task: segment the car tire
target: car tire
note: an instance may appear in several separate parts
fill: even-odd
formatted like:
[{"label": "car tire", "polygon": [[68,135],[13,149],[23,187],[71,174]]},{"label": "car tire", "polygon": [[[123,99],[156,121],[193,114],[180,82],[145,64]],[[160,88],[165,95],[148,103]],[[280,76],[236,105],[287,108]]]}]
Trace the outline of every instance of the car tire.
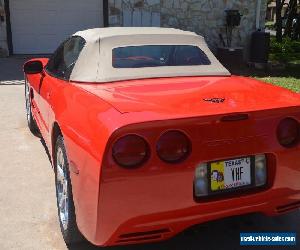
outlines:
[{"label": "car tire", "polygon": [[73,200],[71,180],[69,170],[69,165],[65,147],[63,137],[59,135],[56,141],[54,162],[55,166],[55,179],[56,193],[57,203],[58,215],[60,226],[64,241],[67,245],[71,245],[83,241],[84,239],[82,235],[78,229],[76,221],[75,209]]},{"label": "car tire", "polygon": [[26,115],[27,123],[30,130],[34,135],[40,137],[40,132],[35,120],[34,119],[32,113],[32,105],[30,91],[30,87],[28,81],[25,76],[25,99]]}]

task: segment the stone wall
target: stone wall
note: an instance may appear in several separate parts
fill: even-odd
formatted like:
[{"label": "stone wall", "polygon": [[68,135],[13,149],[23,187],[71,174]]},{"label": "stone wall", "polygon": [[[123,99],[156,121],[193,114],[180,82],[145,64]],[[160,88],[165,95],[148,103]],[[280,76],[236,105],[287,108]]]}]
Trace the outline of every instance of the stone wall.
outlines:
[{"label": "stone wall", "polygon": [[6,31],[6,22],[5,17],[4,4],[4,0],[0,0],[0,19],[2,15],[3,19],[4,17],[4,21],[0,20],[0,57],[3,57],[8,56],[7,38]]},{"label": "stone wall", "polygon": [[[214,49],[222,45],[219,36],[221,33],[226,42],[225,14],[225,10],[230,9],[238,9],[242,15],[241,26],[233,30],[233,35],[232,46],[237,46],[248,47],[251,33],[255,30],[257,1],[251,0],[109,0],[109,22],[110,26],[152,26],[173,27],[193,31],[204,36],[210,47]],[[160,21],[151,22],[147,25],[143,25],[138,21],[141,17],[143,12],[159,13]],[[264,28],[265,18],[267,6],[267,0],[262,0],[261,15],[261,28]],[[126,22],[130,13],[132,22]]]},{"label": "stone wall", "polygon": [[138,1],[130,0],[109,0],[109,26],[161,26],[161,0],[142,0]]},{"label": "stone wall", "polygon": [[[225,14],[225,9],[238,9],[243,16],[241,22],[241,26],[233,30],[233,46],[239,46],[248,47],[251,33],[255,30],[256,10],[257,0],[109,0],[109,26],[152,26],[173,27],[193,31],[204,36],[209,45],[213,50],[222,45],[219,36],[221,33],[226,41]],[[4,22],[0,20],[0,56],[7,56],[8,52],[6,30],[6,24],[4,8],[4,0],[0,0],[0,15],[4,16]],[[264,28],[267,5],[267,0],[262,0],[261,17],[261,28]]]}]

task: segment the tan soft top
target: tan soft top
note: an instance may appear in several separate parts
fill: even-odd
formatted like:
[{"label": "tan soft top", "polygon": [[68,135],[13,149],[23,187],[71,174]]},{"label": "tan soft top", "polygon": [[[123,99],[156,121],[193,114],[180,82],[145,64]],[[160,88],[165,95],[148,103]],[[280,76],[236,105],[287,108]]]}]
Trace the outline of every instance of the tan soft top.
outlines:
[{"label": "tan soft top", "polygon": [[[109,28],[99,28],[76,32],[73,36],[80,36],[86,40],[86,44],[81,53],[75,65],[70,78],[71,81],[90,82],[106,82],[135,79],[165,77],[188,76],[226,76],[230,74],[215,57],[209,49],[203,37],[199,36],[195,33],[171,28],[135,27],[113,27]],[[141,45],[189,45],[198,46],[207,56],[211,62],[211,65],[183,66],[167,66],[157,67],[135,68],[113,68],[112,63],[112,50],[117,47],[136,46]]]}]

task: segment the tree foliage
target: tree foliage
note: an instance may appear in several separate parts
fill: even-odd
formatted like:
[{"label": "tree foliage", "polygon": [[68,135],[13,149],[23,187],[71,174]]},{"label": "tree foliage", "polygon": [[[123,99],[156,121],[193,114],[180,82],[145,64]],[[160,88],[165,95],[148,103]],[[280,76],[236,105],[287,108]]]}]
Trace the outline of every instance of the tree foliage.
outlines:
[{"label": "tree foliage", "polygon": [[[282,0],[276,0],[276,38],[278,42],[282,42],[283,36],[285,37],[289,37],[293,39],[297,39],[300,38],[300,13],[298,13],[298,7],[300,4],[300,0],[288,0],[290,1]],[[268,0],[268,3],[273,2]],[[285,6],[285,11],[283,11],[283,10]],[[283,31],[283,27],[284,29],[284,34]]]}]

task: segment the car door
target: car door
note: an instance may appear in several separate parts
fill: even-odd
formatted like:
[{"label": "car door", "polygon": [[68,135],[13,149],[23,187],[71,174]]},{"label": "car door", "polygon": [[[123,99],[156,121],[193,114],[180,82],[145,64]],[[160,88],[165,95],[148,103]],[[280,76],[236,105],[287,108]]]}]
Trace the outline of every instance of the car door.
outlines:
[{"label": "car door", "polygon": [[51,126],[49,117],[53,112],[53,104],[52,95],[53,91],[63,91],[64,87],[69,84],[69,79],[72,72],[74,66],[85,44],[85,40],[79,36],[75,36],[70,38],[63,42],[50,59],[45,69],[46,73],[41,80],[41,83],[39,89],[39,96],[38,103],[40,111],[41,127],[41,132],[47,144],[50,137]]}]

